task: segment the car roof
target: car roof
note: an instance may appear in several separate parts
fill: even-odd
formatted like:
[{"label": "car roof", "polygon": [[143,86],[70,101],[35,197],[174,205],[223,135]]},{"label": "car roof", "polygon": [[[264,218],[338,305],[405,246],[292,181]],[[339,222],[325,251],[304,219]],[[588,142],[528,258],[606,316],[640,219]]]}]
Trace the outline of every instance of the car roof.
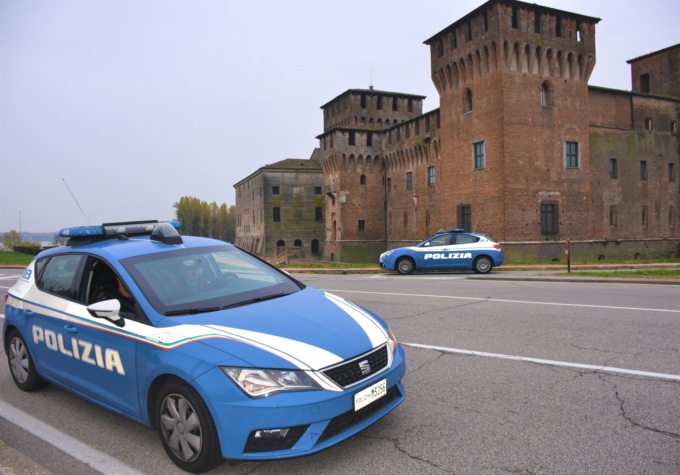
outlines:
[{"label": "car roof", "polygon": [[59,233],[60,237],[69,237],[66,245],[57,247],[41,252],[37,257],[44,257],[52,255],[68,253],[84,253],[96,255],[110,261],[115,261],[130,257],[158,253],[176,249],[197,248],[220,245],[231,245],[223,241],[209,238],[190,236],[180,236],[177,230],[182,226],[177,222],[161,222],[149,220],[145,221],[114,223],[106,223],[100,226],[91,226],[61,229]]}]

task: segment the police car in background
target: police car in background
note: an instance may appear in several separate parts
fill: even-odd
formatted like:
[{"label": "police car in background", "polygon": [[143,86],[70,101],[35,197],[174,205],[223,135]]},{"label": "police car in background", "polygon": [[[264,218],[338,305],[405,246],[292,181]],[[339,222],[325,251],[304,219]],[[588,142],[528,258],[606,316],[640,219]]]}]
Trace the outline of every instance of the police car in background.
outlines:
[{"label": "police car in background", "polygon": [[179,236],[176,224],[155,222],[109,223],[101,226],[63,229],[59,235],[70,238],[65,246],[43,251],[32,261],[16,284],[7,291],[3,339],[13,380],[20,389],[31,392],[51,382],[107,409],[158,430],[163,448],[176,465],[197,474],[219,465],[224,459],[263,460],[311,454],[344,440],[385,416],[404,400],[405,356],[394,336],[380,317],[337,296],[307,286],[231,244],[207,238]]},{"label": "police car in background", "polygon": [[380,267],[389,270],[395,270],[402,274],[409,274],[416,270],[471,269],[475,272],[484,274],[501,265],[503,260],[503,253],[500,245],[484,234],[467,233],[461,228],[453,228],[447,232],[441,231],[434,236],[414,246],[399,248],[388,251],[380,255]]}]

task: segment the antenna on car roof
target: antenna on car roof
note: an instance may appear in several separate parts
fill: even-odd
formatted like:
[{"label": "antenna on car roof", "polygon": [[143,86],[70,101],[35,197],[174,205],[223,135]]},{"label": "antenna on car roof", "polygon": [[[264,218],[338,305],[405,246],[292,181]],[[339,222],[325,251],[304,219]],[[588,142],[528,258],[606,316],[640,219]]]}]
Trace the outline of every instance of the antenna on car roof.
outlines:
[{"label": "antenna on car roof", "polygon": [[64,178],[62,178],[62,180],[67,188],[73,199],[83,215],[83,216],[87,221],[88,226],[90,225],[90,221],[89,217],[85,214],[82,208],[78,202],[75,196],[68,185]]}]

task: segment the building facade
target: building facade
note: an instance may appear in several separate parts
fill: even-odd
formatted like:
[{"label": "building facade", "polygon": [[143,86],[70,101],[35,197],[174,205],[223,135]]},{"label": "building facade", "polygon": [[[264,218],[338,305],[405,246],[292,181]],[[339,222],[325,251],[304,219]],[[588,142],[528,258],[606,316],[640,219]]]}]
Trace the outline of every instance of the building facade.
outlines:
[{"label": "building facade", "polygon": [[677,177],[680,149],[677,127],[680,114],[680,44],[631,60],[632,91],[623,91],[591,86],[587,83],[596,64],[595,33],[597,18],[513,0],[490,0],[424,42],[431,55],[431,76],[439,96],[439,108],[423,114],[423,96],[367,89],[351,89],[323,105],[323,133],[319,135],[319,162],[324,174],[325,259],[370,262],[383,250],[420,241],[442,228],[457,227],[487,234],[510,249],[519,243],[544,259],[539,244],[577,241],[604,257],[603,248],[613,241],[633,257],[665,257],[678,255],[680,195]]},{"label": "building facade", "polygon": [[301,258],[318,258],[322,256],[325,242],[325,230],[323,212],[323,172],[314,155],[309,159],[287,159],[262,167],[248,177],[235,184],[237,214],[236,245],[258,255],[269,256],[288,254]]}]

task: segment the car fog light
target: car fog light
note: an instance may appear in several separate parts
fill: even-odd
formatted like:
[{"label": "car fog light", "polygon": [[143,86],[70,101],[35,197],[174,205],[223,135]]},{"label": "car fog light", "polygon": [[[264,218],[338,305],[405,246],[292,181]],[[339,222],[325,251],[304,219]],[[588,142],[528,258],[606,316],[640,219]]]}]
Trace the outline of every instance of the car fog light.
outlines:
[{"label": "car fog light", "polygon": [[255,431],[254,438],[285,438],[290,430],[289,428],[285,428],[281,429],[261,430]]}]

